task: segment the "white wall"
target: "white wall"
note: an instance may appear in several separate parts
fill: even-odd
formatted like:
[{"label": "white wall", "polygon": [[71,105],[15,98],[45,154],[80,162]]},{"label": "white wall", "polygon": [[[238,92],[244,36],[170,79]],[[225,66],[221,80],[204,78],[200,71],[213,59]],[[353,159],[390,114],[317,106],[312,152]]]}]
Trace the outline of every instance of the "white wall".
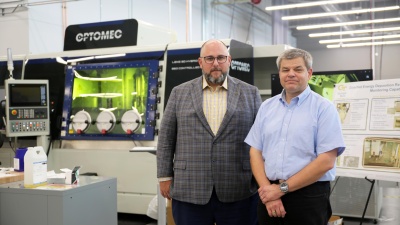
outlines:
[{"label": "white wall", "polygon": [[28,53],[29,45],[29,32],[28,27],[29,23],[28,18],[28,13],[25,9],[25,11],[18,11],[12,14],[8,14],[0,17],[0,28],[1,32],[0,39],[0,56],[7,55],[7,48],[12,48],[12,52]]},{"label": "white wall", "polygon": [[[29,6],[28,10],[29,22],[29,27],[27,28],[29,31],[29,53],[35,54],[36,53],[57,52],[62,51],[63,47],[63,38],[64,30],[62,26],[62,4],[48,4],[50,5]],[[29,1],[32,2],[40,2],[40,0]],[[13,49],[13,52],[19,53]]]}]

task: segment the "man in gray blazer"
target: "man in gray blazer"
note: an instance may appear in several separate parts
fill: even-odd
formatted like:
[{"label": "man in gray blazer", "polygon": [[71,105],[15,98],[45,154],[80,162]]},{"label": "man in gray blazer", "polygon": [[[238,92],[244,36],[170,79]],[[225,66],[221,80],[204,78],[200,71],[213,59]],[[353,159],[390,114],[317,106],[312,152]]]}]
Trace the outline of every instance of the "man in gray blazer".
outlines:
[{"label": "man in gray blazer", "polygon": [[220,40],[209,40],[203,44],[198,61],[204,75],[177,86],[172,91],[164,112],[159,133],[157,153],[157,174],[160,184],[160,190],[163,197],[171,199],[174,219],[177,225],[225,225],[248,225],[257,223],[256,212],[256,206],[258,198],[257,187],[250,168],[249,147],[244,141],[255,119],[258,110],[261,104],[261,98],[257,88],[228,75],[231,59],[227,47]]}]

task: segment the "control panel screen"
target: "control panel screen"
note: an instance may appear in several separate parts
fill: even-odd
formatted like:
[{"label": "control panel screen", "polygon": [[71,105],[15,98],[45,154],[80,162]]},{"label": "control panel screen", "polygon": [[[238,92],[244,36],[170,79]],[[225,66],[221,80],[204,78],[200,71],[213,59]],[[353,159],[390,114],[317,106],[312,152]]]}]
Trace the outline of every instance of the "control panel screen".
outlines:
[{"label": "control panel screen", "polygon": [[46,85],[42,84],[9,84],[9,103],[10,107],[29,106],[47,106],[47,100]]}]

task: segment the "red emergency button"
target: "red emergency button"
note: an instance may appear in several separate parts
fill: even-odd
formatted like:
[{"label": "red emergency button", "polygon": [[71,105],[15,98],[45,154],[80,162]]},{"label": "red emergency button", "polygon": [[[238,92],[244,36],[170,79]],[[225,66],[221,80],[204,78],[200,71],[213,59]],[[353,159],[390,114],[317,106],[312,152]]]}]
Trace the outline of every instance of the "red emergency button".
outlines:
[{"label": "red emergency button", "polygon": [[17,110],[13,110],[12,109],[11,114],[15,116],[16,114],[17,116]]}]

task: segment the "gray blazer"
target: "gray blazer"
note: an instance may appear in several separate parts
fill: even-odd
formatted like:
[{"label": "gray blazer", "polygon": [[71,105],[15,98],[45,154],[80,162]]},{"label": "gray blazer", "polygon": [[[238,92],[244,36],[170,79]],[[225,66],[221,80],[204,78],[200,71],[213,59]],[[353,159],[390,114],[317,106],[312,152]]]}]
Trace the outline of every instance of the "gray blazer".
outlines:
[{"label": "gray blazer", "polygon": [[257,186],[251,171],[249,153],[250,147],[244,141],[255,119],[258,110],[261,104],[261,98],[257,88],[228,75],[228,93],[227,110],[219,129],[215,136],[208,123],[203,110],[202,76],[175,87],[172,91],[164,112],[159,133],[157,151],[157,177],[173,177],[171,188],[171,197],[177,200],[197,204],[205,204],[210,200],[214,186],[219,200],[223,202],[232,202],[244,199],[257,192]]}]

